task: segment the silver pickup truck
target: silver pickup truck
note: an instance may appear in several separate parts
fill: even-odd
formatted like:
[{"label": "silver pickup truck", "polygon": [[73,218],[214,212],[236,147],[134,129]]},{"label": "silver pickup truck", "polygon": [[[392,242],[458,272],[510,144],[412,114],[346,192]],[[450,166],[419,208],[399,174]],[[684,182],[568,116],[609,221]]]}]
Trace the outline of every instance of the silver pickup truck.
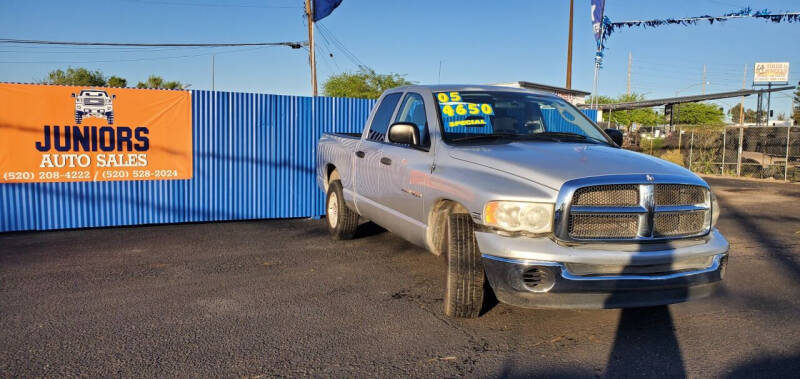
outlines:
[{"label": "silver pickup truck", "polygon": [[361,218],[367,219],[443,258],[446,263],[444,313],[454,317],[476,317],[481,313],[488,290],[501,302],[524,307],[575,308],[623,308],[669,304],[709,296],[724,276],[729,244],[715,227],[719,211],[716,199],[706,182],[689,171],[667,161],[619,148],[623,136],[617,130],[602,130],[574,106],[556,96],[519,89],[492,86],[444,85],[436,86],[409,86],[388,90],[380,97],[361,134],[322,134],[317,153],[317,183],[326,193],[327,224],[333,239],[352,239]]}]

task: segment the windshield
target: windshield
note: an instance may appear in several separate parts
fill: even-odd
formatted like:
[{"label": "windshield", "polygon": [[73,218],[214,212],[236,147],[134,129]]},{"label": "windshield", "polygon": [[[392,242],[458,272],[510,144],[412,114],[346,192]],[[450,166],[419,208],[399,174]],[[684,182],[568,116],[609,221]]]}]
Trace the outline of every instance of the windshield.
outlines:
[{"label": "windshield", "polygon": [[80,92],[80,96],[93,96],[108,97],[107,93],[104,91],[85,91],[85,90]]},{"label": "windshield", "polygon": [[440,112],[444,140],[449,143],[469,142],[474,143],[489,143],[495,141],[524,140],[540,140],[566,142],[588,142],[610,144],[604,134],[576,108],[562,99],[541,95],[516,92],[492,91],[464,91],[462,92],[442,92],[434,93]]}]

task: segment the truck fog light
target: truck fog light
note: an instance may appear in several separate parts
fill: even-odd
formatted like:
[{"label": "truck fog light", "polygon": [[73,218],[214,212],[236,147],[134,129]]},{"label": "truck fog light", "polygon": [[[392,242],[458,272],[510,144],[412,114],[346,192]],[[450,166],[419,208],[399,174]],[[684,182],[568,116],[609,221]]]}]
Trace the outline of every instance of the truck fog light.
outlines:
[{"label": "truck fog light", "polygon": [[522,272],[522,281],[525,288],[530,291],[540,293],[547,292],[552,289],[555,283],[555,273],[550,268],[534,266]]}]

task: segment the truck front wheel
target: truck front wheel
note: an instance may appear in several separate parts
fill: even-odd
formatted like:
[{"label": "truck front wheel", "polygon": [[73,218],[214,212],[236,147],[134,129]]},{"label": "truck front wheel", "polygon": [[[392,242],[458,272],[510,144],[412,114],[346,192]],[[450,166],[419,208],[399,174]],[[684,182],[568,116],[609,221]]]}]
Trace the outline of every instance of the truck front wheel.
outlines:
[{"label": "truck front wheel", "polygon": [[478,317],[483,305],[485,276],[480,254],[474,234],[475,227],[469,214],[454,214],[449,216],[447,228],[447,256],[446,291],[444,301],[444,313],[450,317],[471,318]]},{"label": "truck front wheel", "polygon": [[358,226],[359,215],[348,207],[344,202],[342,186],[340,180],[335,180],[329,183],[326,199],[326,210],[327,212],[326,219],[329,231],[333,239],[338,240],[343,240],[352,239]]}]

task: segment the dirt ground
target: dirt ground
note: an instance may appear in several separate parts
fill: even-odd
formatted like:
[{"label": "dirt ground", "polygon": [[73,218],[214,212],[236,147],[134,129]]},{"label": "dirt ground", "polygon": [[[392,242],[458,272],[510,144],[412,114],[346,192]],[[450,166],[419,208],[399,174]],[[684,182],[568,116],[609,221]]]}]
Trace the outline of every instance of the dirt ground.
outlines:
[{"label": "dirt ground", "polygon": [[713,298],[665,307],[619,310],[529,310],[499,304],[476,320],[447,319],[442,313],[442,263],[436,257],[371,224],[362,225],[357,239],[339,242],[330,240],[323,220],[279,220],[0,234],[0,377],[40,376],[233,377],[288,376],[403,376],[674,377],[797,377],[800,363],[800,185],[708,178],[721,202],[722,216],[718,226],[731,242],[730,261],[724,285]]}]

